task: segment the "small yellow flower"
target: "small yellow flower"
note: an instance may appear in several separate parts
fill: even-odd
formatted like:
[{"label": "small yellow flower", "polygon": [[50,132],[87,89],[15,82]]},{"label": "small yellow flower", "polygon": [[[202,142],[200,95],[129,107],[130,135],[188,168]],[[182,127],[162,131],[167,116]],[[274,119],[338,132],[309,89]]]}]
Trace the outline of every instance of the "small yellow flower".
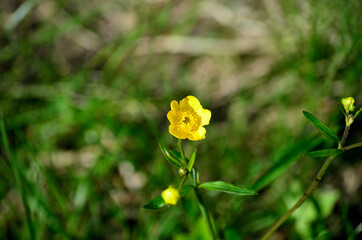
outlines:
[{"label": "small yellow flower", "polygon": [[176,205],[180,197],[178,190],[171,186],[165,190],[161,193],[161,195],[166,204],[172,205]]},{"label": "small yellow flower", "polygon": [[354,98],[350,97],[347,97],[342,99],[342,103],[347,113],[350,111],[354,111],[355,109],[354,102],[355,104],[355,102]]},{"label": "small yellow flower", "polygon": [[180,103],[174,100],[171,103],[171,110],[168,112],[167,117],[170,122],[169,131],[174,137],[181,139],[187,139],[195,141],[205,139],[206,129],[202,126],[208,125],[211,117],[211,110],[203,109],[199,101],[196,97],[192,96],[188,96],[181,100]]}]

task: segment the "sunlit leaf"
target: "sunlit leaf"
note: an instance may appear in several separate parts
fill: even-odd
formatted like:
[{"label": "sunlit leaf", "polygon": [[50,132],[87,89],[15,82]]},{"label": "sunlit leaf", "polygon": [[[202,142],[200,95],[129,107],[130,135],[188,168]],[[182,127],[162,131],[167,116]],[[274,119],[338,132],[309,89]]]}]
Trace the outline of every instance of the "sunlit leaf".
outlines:
[{"label": "sunlit leaf", "polygon": [[199,188],[202,188],[213,191],[219,191],[231,194],[240,195],[254,195],[258,194],[254,191],[243,187],[239,187],[232,184],[221,181],[216,181],[212,182],[206,182],[199,185]]},{"label": "sunlit leaf", "polygon": [[333,131],[318,119],[313,115],[312,114],[305,111],[303,111],[304,116],[310,121],[313,126],[314,126],[327,137],[333,141],[340,142],[340,140],[339,138],[334,131]]},{"label": "sunlit leaf", "polygon": [[338,155],[344,152],[342,151],[344,150],[336,149],[326,149],[322,150],[319,150],[311,152],[306,153],[306,156],[313,157],[324,157]]}]

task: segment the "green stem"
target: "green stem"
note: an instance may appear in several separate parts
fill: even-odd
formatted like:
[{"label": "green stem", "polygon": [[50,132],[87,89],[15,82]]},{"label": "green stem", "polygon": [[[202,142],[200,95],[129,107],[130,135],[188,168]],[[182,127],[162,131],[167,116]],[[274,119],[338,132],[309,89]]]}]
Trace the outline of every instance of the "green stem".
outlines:
[{"label": "green stem", "polygon": [[183,146],[182,139],[178,139],[178,145],[180,150],[181,156],[183,160],[183,162],[187,163],[183,148]]},{"label": "green stem", "polygon": [[[307,190],[294,206],[287,211],[275,224],[271,226],[267,232],[262,236],[261,240],[265,240],[269,238],[279,227],[279,226],[283,224],[294,211],[302,205],[307,198],[312,192],[314,190],[315,190],[321,181],[326,171],[326,170],[332,161],[336,156],[330,156],[326,160],[309,187]],[[343,150],[343,145],[345,142],[348,135],[349,129],[350,127],[346,125],[340,144],[338,148]]]},{"label": "green stem", "polygon": [[208,227],[210,235],[212,240],[216,240],[217,239],[217,235],[215,230],[212,224],[210,214],[204,202],[201,194],[198,188],[196,187],[195,186],[194,191],[196,196],[199,202],[199,207],[203,217]]},{"label": "green stem", "polygon": [[180,191],[185,183],[186,179],[187,181],[188,172],[184,177],[183,175],[183,179],[178,188],[179,192]]},{"label": "green stem", "polygon": [[[208,227],[209,232],[212,240],[216,240],[217,239],[217,235],[215,230],[212,224],[210,214],[205,204],[201,194],[197,186],[197,184],[194,184],[194,191],[199,203],[199,207],[202,215]],[[186,162],[186,160],[183,148],[182,140],[180,139],[178,139],[178,144],[183,161]],[[187,173],[184,178],[179,187],[179,191],[181,189],[185,182],[189,173]],[[194,180],[195,183],[198,181]],[[194,179],[190,179],[191,181]]]}]

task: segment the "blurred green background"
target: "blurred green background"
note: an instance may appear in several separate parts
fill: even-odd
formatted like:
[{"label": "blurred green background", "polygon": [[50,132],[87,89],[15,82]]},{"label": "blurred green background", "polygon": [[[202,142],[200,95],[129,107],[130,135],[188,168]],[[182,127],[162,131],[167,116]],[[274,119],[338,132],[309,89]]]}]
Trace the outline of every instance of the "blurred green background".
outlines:
[{"label": "blurred green background", "polygon": [[[212,111],[212,118],[204,141],[186,143],[185,150],[188,155],[197,147],[198,155],[195,165],[199,170],[201,181],[221,180],[258,190],[259,195],[245,198],[205,191],[201,191],[213,215],[221,239],[257,239],[302,195],[323,163],[323,158],[300,157],[305,151],[336,147],[315,130],[303,116],[302,109],[311,112],[341,135],[344,127],[344,116],[336,107],[341,97],[354,96],[358,107],[362,107],[362,2],[357,0],[258,1],[154,0],[111,1],[105,0],[74,1],[66,0],[0,0],[0,107],[2,122],[0,156],[0,239],[208,239],[207,230],[199,211],[195,196],[190,192],[177,206],[155,211],[140,210],[142,206],[170,185],[178,183],[177,170],[167,163],[158,147],[159,141],[171,149],[177,149],[177,140],[168,133],[167,114],[170,102],[192,94],[201,100],[203,107]],[[301,208],[274,234],[273,239],[356,239],[362,230],[362,149],[353,149],[334,160],[320,186]],[[361,118],[352,125],[346,145],[362,141]]]}]

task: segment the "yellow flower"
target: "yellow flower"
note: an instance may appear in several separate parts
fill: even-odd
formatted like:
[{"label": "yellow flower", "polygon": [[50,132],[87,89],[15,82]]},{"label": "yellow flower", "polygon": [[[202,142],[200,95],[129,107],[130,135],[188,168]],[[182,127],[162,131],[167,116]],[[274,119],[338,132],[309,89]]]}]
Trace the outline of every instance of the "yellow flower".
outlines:
[{"label": "yellow flower", "polygon": [[350,97],[347,97],[342,99],[342,103],[348,115],[349,110],[350,111],[354,111],[355,107],[354,105],[355,101],[354,98]]},{"label": "yellow flower", "polygon": [[170,187],[162,192],[161,195],[166,204],[172,205],[176,205],[180,197],[178,190],[170,186]]},{"label": "yellow flower", "polygon": [[195,141],[205,139],[206,129],[202,126],[208,125],[211,117],[211,110],[203,109],[199,101],[196,97],[192,96],[188,96],[181,100],[180,103],[174,100],[171,103],[171,110],[168,112],[167,117],[170,122],[169,131],[174,137],[181,139],[187,139]]}]

